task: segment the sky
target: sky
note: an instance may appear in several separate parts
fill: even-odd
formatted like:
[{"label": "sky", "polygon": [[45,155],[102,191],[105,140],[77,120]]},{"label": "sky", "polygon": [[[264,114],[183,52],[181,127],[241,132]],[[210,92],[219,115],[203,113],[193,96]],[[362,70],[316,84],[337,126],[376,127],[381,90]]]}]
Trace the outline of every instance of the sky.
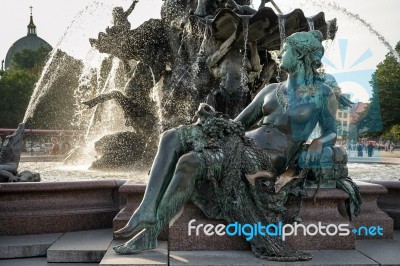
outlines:
[{"label": "sky", "polygon": [[[398,27],[400,20],[398,13],[400,6],[400,0],[274,0],[284,14],[296,8],[302,9],[306,16],[312,16],[320,11],[324,11],[327,19],[337,18],[339,28],[335,40],[327,43],[324,61],[326,72],[334,74],[341,86],[344,92],[349,92],[354,100],[367,101],[370,96],[370,89],[368,83],[370,75],[374,70],[377,64],[382,61],[389,50],[389,46],[393,47],[400,39],[400,31]],[[127,8],[130,4],[131,0],[16,0],[1,0],[0,9],[0,60],[4,59],[9,48],[15,41],[27,34],[27,26],[29,22],[30,6],[33,6],[33,15],[38,35],[54,47],[58,47],[70,54],[80,59],[87,58],[90,51],[89,38],[96,38],[98,33],[111,24],[111,11],[114,6],[121,6]],[[140,0],[129,18],[133,28],[139,25],[150,18],[159,18],[162,0]],[[370,28],[353,17],[357,16],[370,25]],[[257,8],[260,1],[254,0],[253,5]],[[381,40],[387,41],[388,46],[383,44]],[[380,35],[380,41],[376,34]]]}]

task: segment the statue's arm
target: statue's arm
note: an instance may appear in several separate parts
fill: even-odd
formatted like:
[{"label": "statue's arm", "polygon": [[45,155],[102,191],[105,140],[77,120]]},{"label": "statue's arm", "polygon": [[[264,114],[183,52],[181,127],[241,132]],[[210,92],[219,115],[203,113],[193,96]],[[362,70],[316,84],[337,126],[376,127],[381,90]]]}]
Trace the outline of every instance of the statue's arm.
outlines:
[{"label": "statue's arm", "polygon": [[123,105],[125,103],[126,99],[126,97],[119,91],[111,91],[111,92],[103,94],[100,95],[90,100],[82,102],[82,104],[84,104],[91,108],[95,107],[98,104],[105,102],[109,100],[114,99],[118,102],[119,105]]},{"label": "statue's arm", "polygon": [[332,146],[336,141],[336,121],[335,117],[337,108],[337,100],[335,95],[331,89],[327,87],[328,89],[324,88],[325,91],[323,97],[322,102],[323,100],[322,107],[319,117],[318,122],[321,128],[321,136],[313,140],[309,146],[306,158],[306,163],[312,163],[319,162],[323,151],[323,147],[328,146]]},{"label": "statue's arm", "polygon": [[136,5],[139,1],[138,0],[134,0],[131,5],[124,13],[124,17],[127,18],[128,18],[128,17],[132,12],[134,9]]},{"label": "statue's arm", "polygon": [[236,122],[241,122],[241,123],[245,129],[246,130],[247,130],[253,127],[263,116],[263,109],[262,111],[265,96],[269,93],[273,86],[272,85],[268,85],[268,86],[261,90],[256,96],[253,100],[235,119]]},{"label": "statue's arm", "polygon": [[329,88],[327,95],[325,99],[323,107],[319,117],[319,124],[321,128],[321,135],[318,139],[321,141],[323,146],[333,146],[336,141],[337,134],[336,117],[335,119],[338,103],[337,99],[333,91]]}]

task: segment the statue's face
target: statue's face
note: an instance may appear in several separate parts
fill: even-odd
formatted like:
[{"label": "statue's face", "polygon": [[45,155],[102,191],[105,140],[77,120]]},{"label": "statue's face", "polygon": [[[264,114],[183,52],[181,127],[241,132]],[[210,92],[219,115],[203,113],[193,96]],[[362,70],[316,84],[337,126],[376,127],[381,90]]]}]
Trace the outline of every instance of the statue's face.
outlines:
[{"label": "statue's face", "polygon": [[119,19],[123,17],[124,10],[120,7],[117,7],[113,9],[113,16],[114,18],[118,18]]},{"label": "statue's face", "polygon": [[295,70],[297,66],[298,58],[298,54],[295,50],[290,44],[286,43],[283,46],[281,51],[278,57],[279,60],[280,58],[280,63],[279,65],[281,69],[288,73],[293,73]]},{"label": "statue's face", "polygon": [[242,59],[242,55],[237,51],[231,51],[225,58],[221,63],[218,69],[218,78],[220,78],[220,87],[223,88],[224,92],[228,94],[233,94],[236,92],[240,91],[242,75],[242,71],[244,71],[243,66]]}]

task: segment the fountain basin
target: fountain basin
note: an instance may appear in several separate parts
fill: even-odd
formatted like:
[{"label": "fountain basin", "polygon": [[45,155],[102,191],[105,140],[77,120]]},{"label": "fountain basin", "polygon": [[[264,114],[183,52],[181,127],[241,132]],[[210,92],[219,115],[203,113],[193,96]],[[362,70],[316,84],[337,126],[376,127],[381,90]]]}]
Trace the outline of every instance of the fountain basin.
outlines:
[{"label": "fountain basin", "polygon": [[111,228],[113,219],[120,210],[120,197],[118,193],[119,187],[126,181],[114,180],[98,180],[92,181],[52,182],[28,183],[6,183],[0,184],[0,225],[0,235],[23,235],[55,233],[107,228]]},{"label": "fountain basin", "polygon": [[[124,180],[97,180],[93,181],[44,182],[36,183],[8,183],[0,184],[0,225],[0,235],[24,235],[67,232],[108,228],[118,229],[125,225],[131,215],[142,199],[146,185]],[[188,203],[180,217],[166,230],[160,235],[160,239],[168,239],[171,250],[207,250],[246,250],[250,247],[241,237],[206,237],[204,241],[197,237],[190,239],[187,234],[188,222],[192,219],[196,219],[198,223],[208,223],[215,224],[221,221],[207,219],[203,213],[192,204]],[[314,189],[308,189],[308,195],[303,204],[300,215],[303,219],[304,224],[321,222],[338,223],[349,223],[347,219],[342,216],[341,205],[348,196],[342,191],[335,189],[322,189],[317,195],[317,205],[313,201]],[[396,197],[391,193],[398,193],[392,189],[387,189],[381,185],[358,182],[362,198],[364,202],[361,215],[351,223],[351,227],[363,225],[369,226],[379,222],[384,228],[385,235],[381,238],[391,238],[393,230],[393,220],[379,209],[376,203],[378,198]],[[301,235],[293,238],[289,238],[289,244],[301,249],[309,249],[309,245],[317,245],[319,249],[353,249],[356,238],[353,234],[345,237],[333,237],[329,240],[325,237],[310,237],[306,238]],[[395,217],[395,225],[399,222]]]},{"label": "fountain basin", "polygon": [[[140,170],[134,169],[133,167],[129,168],[108,171],[104,170],[89,170],[90,164],[74,165],[66,165],[59,161],[54,161],[54,157],[47,156],[48,162],[34,161],[35,156],[32,158],[24,158],[23,156],[19,166],[19,171],[28,170],[38,172],[41,174],[41,179],[46,182],[53,181],[71,181],[94,180],[131,180],[138,184],[145,184],[147,181],[147,176],[150,169]],[[400,164],[365,163],[349,163],[347,164],[350,176],[354,180],[399,180],[398,174],[400,170]]]}]

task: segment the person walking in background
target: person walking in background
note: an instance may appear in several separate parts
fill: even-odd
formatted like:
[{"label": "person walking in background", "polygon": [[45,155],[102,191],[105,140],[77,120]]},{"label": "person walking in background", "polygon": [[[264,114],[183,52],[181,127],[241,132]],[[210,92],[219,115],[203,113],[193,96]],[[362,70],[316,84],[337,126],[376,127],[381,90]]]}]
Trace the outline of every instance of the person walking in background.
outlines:
[{"label": "person walking in background", "polygon": [[390,152],[393,152],[394,150],[394,142],[390,142],[389,149],[390,147]]},{"label": "person walking in background", "polygon": [[358,155],[356,156],[361,157],[363,157],[363,145],[362,144],[358,142],[357,145],[356,149],[357,148]]},{"label": "person walking in background", "polygon": [[373,153],[374,147],[371,141],[370,141],[368,145],[367,146],[367,151],[368,157],[372,157]]},{"label": "person walking in background", "polygon": [[52,146],[49,154],[52,155],[58,155],[59,151],[59,145],[57,139],[58,138],[52,137],[51,140]]}]

